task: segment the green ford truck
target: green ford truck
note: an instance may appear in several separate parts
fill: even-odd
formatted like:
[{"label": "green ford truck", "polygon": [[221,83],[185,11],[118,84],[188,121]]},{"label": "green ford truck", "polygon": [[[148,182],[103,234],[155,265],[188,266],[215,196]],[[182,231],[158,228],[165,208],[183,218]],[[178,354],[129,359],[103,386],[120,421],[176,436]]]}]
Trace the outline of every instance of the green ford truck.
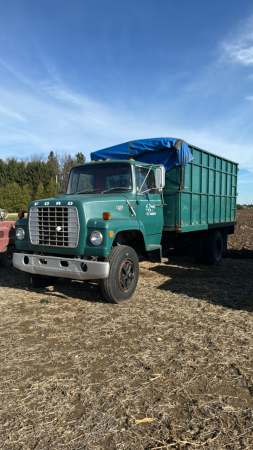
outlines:
[{"label": "green ford truck", "polygon": [[163,261],[169,249],[191,244],[196,263],[217,264],[226,251],[228,234],[233,234],[236,223],[236,209],[238,164],[174,138],[157,138],[129,142],[91,153],[91,162],[73,167],[69,175],[65,193],[54,198],[37,200],[30,203],[27,218],[21,217],[16,223],[16,246],[19,252],[14,254],[13,265],[23,271],[30,286],[39,287],[53,284],[59,277],[81,280],[101,280],[102,293],[107,302],[118,303],[130,298],[134,294],[138,280],[140,258]]}]

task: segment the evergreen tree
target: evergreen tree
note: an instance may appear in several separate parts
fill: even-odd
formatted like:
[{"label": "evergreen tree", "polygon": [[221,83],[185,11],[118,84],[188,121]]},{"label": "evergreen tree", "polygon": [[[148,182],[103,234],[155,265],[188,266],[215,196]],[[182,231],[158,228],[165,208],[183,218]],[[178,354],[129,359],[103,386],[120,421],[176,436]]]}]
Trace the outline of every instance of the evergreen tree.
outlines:
[{"label": "evergreen tree", "polygon": [[59,171],[55,172],[55,170],[50,163],[51,162],[46,162],[44,167],[45,175],[45,184],[49,183],[51,178],[55,180],[57,173],[59,173]]},{"label": "evergreen tree", "polygon": [[41,179],[39,176],[37,164],[37,162],[31,161],[29,161],[27,165],[27,182],[31,190],[33,196],[34,196],[38,185],[41,180]]},{"label": "evergreen tree", "polygon": [[20,199],[19,200],[19,211],[23,211],[27,212],[29,204],[32,199],[30,190],[28,185],[24,185],[22,189],[22,194]]},{"label": "evergreen tree", "polygon": [[[45,198],[51,198],[56,196],[57,195],[56,188],[56,183],[54,179],[52,177],[49,182],[45,188]],[[60,191],[60,188],[59,189]]]},{"label": "evergreen tree", "polygon": [[42,182],[39,182],[39,183],[36,190],[35,195],[35,200],[37,200],[45,198],[44,186]]},{"label": "evergreen tree", "polygon": [[76,159],[76,164],[84,164],[85,162],[85,155],[84,157],[83,153],[80,152],[75,155]]},{"label": "evergreen tree", "polygon": [[44,161],[32,161],[27,164],[27,183],[29,186],[33,194],[34,197],[36,192],[36,191],[40,182],[42,182],[45,187],[48,183],[49,183],[50,179],[55,177],[55,173],[53,168],[51,164],[49,162],[45,163]]},{"label": "evergreen tree", "polygon": [[18,166],[19,176],[19,183],[21,187],[24,187],[27,183],[27,173],[26,164],[24,160],[23,160],[19,162],[19,168]]},{"label": "evergreen tree", "polygon": [[4,204],[4,208],[6,209],[10,212],[18,212],[19,210],[19,206],[21,202],[22,198],[22,190],[20,186],[16,183],[15,182],[7,185],[4,189],[3,196]]},{"label": "evergreen tree", "polygon": [[5,204],[4,201],[4,188],[0,187],[0,208],[2,209],[6,209],[4,205]]},{"label": "evergreen tree", "polygon": [[52,166],[56,175],[57,174],[60,172],[60,165],[58,160],[58,156],[56,152],[56,156],[53,151],[51,151],[48,157],[48,161]]},{"label": "evergreen tree", "polygon": [[[55,181],[55,177],[57,173],[69,173],[73,165],[82,164],[86,161],[83,153],[79,152],[73,157],[65,152],[60,155],[51,151],[46,161],[43,160],[43,155],[34,155],[28,160],[23,160],[19,161],[15,158],[8,158],[5,160],[0,159],[0,208],[7,208],[10,212],[22,209],[27,211],[28,203],[32,200],[43,198],[50,198],[54,197],[58,194],[56,190]],[[89,188],[90,184],[84,176],[81,183],[84,188]],[[60,192],[60,184],[58,181],[58,188]]]},{"label": "evergreen tree", "polygon": [[7,183],[7,166],[6,162],[1,159],[0,160],[0,187],[4,187]]},{"label": "evergreen tree", "polygon": [[5,161],[7,161],[7,167],[6,180],[6,184],[19,183],[20,181],[19,168],[19,164],[16,158],[9,158]]},{"label": "evergreen tree", "polygon": [[72,158],[70,154],[69,154],[66,159],[63,167],[63,173],[68,173],[75,164],[76,166],[76,161]]}]

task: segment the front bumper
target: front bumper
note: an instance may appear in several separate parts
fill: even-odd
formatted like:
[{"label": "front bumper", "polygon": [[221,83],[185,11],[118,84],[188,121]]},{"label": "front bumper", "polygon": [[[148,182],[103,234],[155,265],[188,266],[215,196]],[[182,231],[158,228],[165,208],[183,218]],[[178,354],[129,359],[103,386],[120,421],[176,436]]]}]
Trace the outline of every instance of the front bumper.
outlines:
[{"label": "front bumper", "polygon": [[109,262],[100,262],[77,259],[35,255],[18,253],[14,253],[13,258],[13,265],[17,268],[25,272],[47,276],[51,276],[81,280],[103,279],[108,277],[109,273]]}]

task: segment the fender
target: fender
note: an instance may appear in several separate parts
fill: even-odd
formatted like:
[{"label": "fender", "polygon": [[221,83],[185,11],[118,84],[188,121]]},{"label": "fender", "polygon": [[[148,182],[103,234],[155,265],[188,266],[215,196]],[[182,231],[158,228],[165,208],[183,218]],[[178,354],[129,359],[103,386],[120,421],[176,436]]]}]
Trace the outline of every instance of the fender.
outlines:
[{"label": "fender", "polygon": [[[140,231],[140,227],[139,220],[131,218],[127,218],[118,218],[106,220],[99,218],[93,218],[88,220],[87,227],[87,236],[86,245],[84,250],[84,254],[94,256],[107,257],[110,253],[115,236],[120,232],[129,231]],[[90,240],[90,236],[93,231],[100,231],[103,236],[103,241],[101,245],[97,246],[93,245]],[[144,235],[143,237],[145,242]]]}]

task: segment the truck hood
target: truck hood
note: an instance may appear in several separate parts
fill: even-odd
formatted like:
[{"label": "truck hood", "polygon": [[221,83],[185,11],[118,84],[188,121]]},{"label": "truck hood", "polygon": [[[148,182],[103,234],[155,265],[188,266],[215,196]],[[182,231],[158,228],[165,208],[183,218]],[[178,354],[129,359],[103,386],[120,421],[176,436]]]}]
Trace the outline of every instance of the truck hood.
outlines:
[{"label": "truck hood", "polygon": [[55,207],[56,206],[64,206],[79,205],[81,204],[85,206],[91,203],[101,203],[116,202],[114,201],[121,202],[126,202],[127,199],[131,200],[132,195],[129,195],[129,193],[119,193],[111,194],[113,193],[97,194],[92,193],[90,194],[66,195],[59,196],[52,198],[37,200],[31,202],[29,207],[36,206],[42,207],[45,206]]},{"label": "truck hood", "polygon": [[[31,202],[29,206],[29,225],[31,245],[31,249],[35,251],[41,251],[59,253],[63,252],[63,246],[56,244],[60,241],[62,234],[67,229],[74,231],[74,239],[73,237],[74,246],[64,246],[64,254],[73,253],[73,249],[76,254],[83,254],[87,236],[87,226],[93,218],[95,223],[104,222],[103,217],[103,212],[110,212],[112,219],[129,219],[131,215],[129,207],[127,204],[128,197],[132,206],[136,206],[136,200],[125,194],[113,194],[90,194],[66,195],[48,199],[44,199]],[[43,242],[38,237],[38,233],[46,238]],[[67,239],[70,238],[68,233]],[[33,231],[34,237],[32,235]]]}]

